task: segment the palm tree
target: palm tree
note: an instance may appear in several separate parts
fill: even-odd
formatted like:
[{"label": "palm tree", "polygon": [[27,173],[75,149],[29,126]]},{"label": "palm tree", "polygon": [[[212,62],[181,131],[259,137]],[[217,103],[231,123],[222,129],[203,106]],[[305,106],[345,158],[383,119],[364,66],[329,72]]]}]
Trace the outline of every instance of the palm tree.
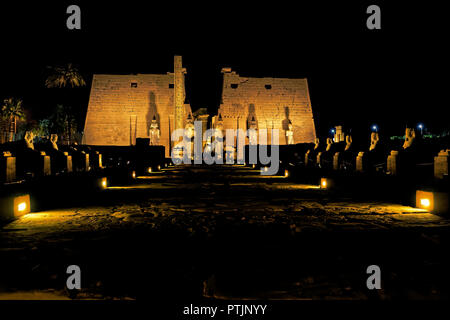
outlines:
[{"label": "palm tree", "polygon": [[70,145],[73,136],[77,128],[77,124],[74,116],[71,107],[66,106],[58,104],[51,118],[52,122],[52,130],[57,133],[61,135],[65,144]]},{"label": "palm tree", "polygon": [[[86,86],[86,83],[78,69],[73,66],[72,63],[68,63],[66,66],[47,67],[52,70],[52,71],[45,81],[45,86],[48,88],[73,88]],[[72,132],[77,127],[74,114],[72,109],[58,104],[56,110],[57,115],[55,119],[58,123],[53,124],[57,127],[64,127],[63,132],[68,144],[71,144]],[[69,98],[71,103],[74,103],[69,94],[64,97]]]},{"label": "palm tree", "polygon": [[66,64],[68,65],[62,67],[58,66],[54,67],[47,67],[52,70],[52,74],[48,76],[45,82],[45,86],[48,88],[54,88],[56,87],[61,88],[70,86],[71,87],[81,87],[86,85],[85,81],[77,68],[76,68],[70,63]]},{"label": "palm tree", "polygon": [[14,140],[14,136],[17,131],[17,120],[21,120],[25,119],[25,114],[22,106],[23,102],[21,99],[11,98],[4,99],[3,104],[1,108],[1,112],[2,118],[9,122],[8,128],[9,126],[9,134],[8,141],[10,142]]}]

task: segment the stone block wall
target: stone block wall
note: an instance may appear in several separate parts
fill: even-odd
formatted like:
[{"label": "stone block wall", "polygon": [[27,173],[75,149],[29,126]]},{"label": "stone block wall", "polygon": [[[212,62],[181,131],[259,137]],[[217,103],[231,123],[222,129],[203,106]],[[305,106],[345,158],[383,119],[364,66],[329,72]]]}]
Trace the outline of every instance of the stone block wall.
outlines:
[{"label": "stone block wall", "polygon": [[[134,145],[136,138],[149,138],[150,123],[155,115],[160,128],[160,139],[159,144],[165,146],[166,156],[170,156],[170,135],[174,128],[174,73],[161,74],[114,75],[96,74],[93,78],[84,131],[83,143],[89,145],[122,146]],[[185,104],[185,114],[189,114],[191,110],[190,106]]]},{"label": "stone block wall", "polygon": [[259,130],[268,129],[268,139],[270,144],[271,128],[279,129],[279,145],[287,144],[286,133],[290,119],[293,126],[294,136],[294,143],[312,143],[316,137],[315,127],[309,94],[307,79],[269,78],[257,78],[241,77],[229,68],[225,68],[221,70],[224,75],[223,80],[222,99],[218,114],[222,117],[224,129],[239,129],[247,130],[247,119],[255,118]]}]

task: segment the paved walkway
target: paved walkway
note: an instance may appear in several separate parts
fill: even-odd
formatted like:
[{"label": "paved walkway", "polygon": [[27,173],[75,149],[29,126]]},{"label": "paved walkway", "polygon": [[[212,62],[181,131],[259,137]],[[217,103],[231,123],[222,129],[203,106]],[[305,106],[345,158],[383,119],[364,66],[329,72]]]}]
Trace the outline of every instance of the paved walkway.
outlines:
[{"label": "paved walkway", "polygon": [[[76,298],[128,298],[151,297],[155,295],[203,296],[221,298],[273,298],[314,299],[367,298],[374,294],[365,289],[365,265],[376,263],[383,265],[393,279],[391,289],[377,293],[382,298],[395,296],[425,298],[439,298],[445,289],[423,279],[422,275],[410,270],[401,278],[398,274],[406,262],[428,261],[438,271],[447,266],[438,254],[447,247],[447,237],[450,221],[422,210],[397,204],[377,202],[358,202],[348,196],[337,196],[314,185],[298,185],[283,177],[262,177],[257,170],[236,166],[211,167],[177,167],[137,179],[136,184],[110,187],[87,207],[52,210],[28,214],[0,229],[0,298],[66,298],[70,295],[64,288],[66,276],[65,269],[70,264],[79,264],[83,272],[83,288]],[[418,278],[417,287],[410,283],[403,288],[397,287],[412,275]],[[430,256],[428,250],[434,250],[437,256]]]}]

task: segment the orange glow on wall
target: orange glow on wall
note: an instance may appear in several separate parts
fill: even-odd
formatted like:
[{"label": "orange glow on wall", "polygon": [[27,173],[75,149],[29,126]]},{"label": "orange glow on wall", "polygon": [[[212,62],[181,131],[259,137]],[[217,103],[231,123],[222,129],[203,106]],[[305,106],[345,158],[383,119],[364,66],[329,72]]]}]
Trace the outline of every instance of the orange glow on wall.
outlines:
[{"label": "orange glow on wall", "polygon": [[450,213],[449,206],[449,195],[448,191],[430,191],[416,190],[416,207],[422,209],[435,213],[440,214],[446,214]]},{"label": "orange glow on wall", "polygon": [[31,207],[30,202],[30,196],[28,195],[24,195],[22,196],[18,196],[14,198],[14,205],[13,203],[14,209],[14,216],[17,217],[21,216],[30,212]]},{"label": "orange glow on wall", "polygon": [[434,211],[434,197],[433,192],[418,190],[416,192],[416,207],[430,211]]}]

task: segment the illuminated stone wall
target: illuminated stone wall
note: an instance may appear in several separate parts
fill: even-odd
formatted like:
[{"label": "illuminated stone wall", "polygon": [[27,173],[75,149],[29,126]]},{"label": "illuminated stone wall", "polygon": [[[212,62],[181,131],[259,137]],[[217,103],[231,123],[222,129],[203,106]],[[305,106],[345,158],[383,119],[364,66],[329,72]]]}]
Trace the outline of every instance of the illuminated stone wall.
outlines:
[{"label": "illuminated stone wall", "polygon": [[[121,146],[134,145],[136,138],[149,138],[149,132],[151,121],[155,115],[161,131],[160,144],[166,146],[166,156],[170,156],[170,133],[175,129],[174,118],[175,113],[174,100],[174,73],[158,74],[116,75],[96,74],[93,78],[84,132],[83,143],[89,145],[108,145]],[[191,110],[190,106],[185,104],[185,114],[189,114]]]},{"label": "illuminated stone wall", "polygon": [[[316,135],[308,88],[307,79],[268,78],[257,78],[241,77],[229,68],[222,69],[223,77],[223,84],[222,99],[218,114],[222,116],[224,129],[235,128],[247,129],[247,120],[253,116],[255,118],[259,130],[269,129],[268,134],[270,144],[270,129],[273,128],[279,129],[279,144],[287,144],[286,133],[287,127],[290,120],[293,125],[294,137],[294,143],[307,143],[314,142]],[[214,122],[217,120],[216,116]]]}]

